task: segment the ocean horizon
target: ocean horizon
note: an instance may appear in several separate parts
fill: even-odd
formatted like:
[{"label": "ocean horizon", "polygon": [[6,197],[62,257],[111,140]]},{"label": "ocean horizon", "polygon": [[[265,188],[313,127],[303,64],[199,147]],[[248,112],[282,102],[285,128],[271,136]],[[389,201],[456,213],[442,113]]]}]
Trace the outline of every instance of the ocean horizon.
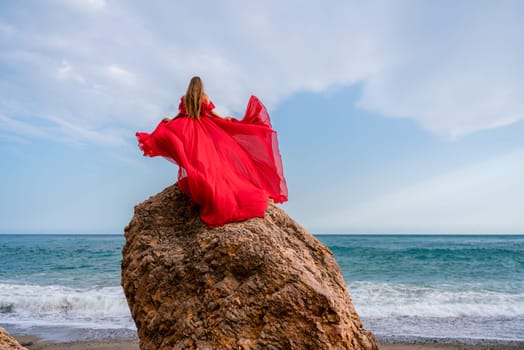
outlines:
[{"label": "ocean horizon", "polygon": [[[366,328],[370,330],[382,341],[416,342],[420,341],[461,342],[475,344],[490,342],[507,343],[524,341],[524,234],[315,234],[317,238],[332,250],[341,269],[354,305]],[[0,325],[13,333],[36,335],[48,340],[61,341],[127,339],[136,337],[136,330],[120,285],[120,272],[121,250],[125,242],[124,234],[0,234]]]}]

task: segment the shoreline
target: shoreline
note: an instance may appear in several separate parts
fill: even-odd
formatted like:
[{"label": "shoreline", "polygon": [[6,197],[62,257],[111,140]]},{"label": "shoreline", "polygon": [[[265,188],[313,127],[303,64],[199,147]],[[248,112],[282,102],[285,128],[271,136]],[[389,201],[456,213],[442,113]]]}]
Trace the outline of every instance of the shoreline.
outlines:
[{"label": "shoreline", "polygon": [[[16,339],[29,350],[81,350],[85,349],[94,350],[139,350],[139,340],[135,331],[128,329],[111,329],[71,328],[60,326],[45,326],[26,328],[13,327],[4,324],[3,327]],[[524,350],[524,340],[519,340],[484,338],[461,338],[439,337],[393,336],[383,336],[375,334],[380,349],[391,350],[515,350],[519,349]]]},{"label": "shoreline", "polygon": [[11,334],[11,336],[17,340],[20,344],[30,350],[83,350],[87,349],[92,350],[139,350],[138,340],[107,340],[85,341],[63,342],[56,342],[45,340],[33,335],[27,335]]},{"label": "shoreline", "polygon": [[[86,349],[93,350],[139,350],[138,339],[120,340],[95,340],[87,341],[57,342],[45,340],[33,335],[10,334],[21,344],[31,350],[82,350]],[[427,339],[426,341],[410,342],[389,342],[379,341],[379,349],[386,350],[513,350],[524,349],[524,341],[503,342],[499,341],[486,342],[481,344],[472,344],[457,342],[453,342],[449,338],[440,343],[438,339]]]}]

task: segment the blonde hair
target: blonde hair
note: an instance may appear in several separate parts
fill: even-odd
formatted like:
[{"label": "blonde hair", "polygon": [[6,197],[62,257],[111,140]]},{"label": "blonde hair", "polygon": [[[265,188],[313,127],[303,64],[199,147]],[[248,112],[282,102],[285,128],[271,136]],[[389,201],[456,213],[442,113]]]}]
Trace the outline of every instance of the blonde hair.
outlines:
[{"label": "blonde hair", "polygon": [[191,118],[199,120],[202,107],[202,102],[204,91],[202,80],[198,76],[194,76],[190,81],[184,99],[184,106],[187,113]]}]

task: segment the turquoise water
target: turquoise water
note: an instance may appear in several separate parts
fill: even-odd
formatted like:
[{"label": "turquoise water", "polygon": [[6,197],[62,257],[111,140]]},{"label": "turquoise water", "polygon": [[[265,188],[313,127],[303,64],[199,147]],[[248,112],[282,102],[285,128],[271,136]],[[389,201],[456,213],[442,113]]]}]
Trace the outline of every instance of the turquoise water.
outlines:
[{"label": "turquoise water", "polygon": [[125,241],[123,235],[0,235],[0,323],[10,332],[33,334],[50,340],[61,341],[136,338],[136,331],[120,283],[120,271],[121,251]]},{"label": "turquoise water", "polygon": [[[366,327],[385,340],[414,340],[435,339],[472,342],[499,341],[524,341],[524,236],[484,236],[320,235],[316,236],[331,249],[340,265],[356,308]],[[0,235],[0,324],[9,330],[40,335],[56,340],[73,340],[99,338],[122,338],[135,336],[135,330],[120,284],[120,259],[124,239],[122,235]]]},{"label": "turquoise water", "polygon": [[428,339],[456,340],[476,343],[495,340],[514,341],[524,341],[524,235],[505,236],[501,235],[478,236],[466,235],[459,236],[437,235],[337,236],[317,236],[333,251],[342,270],[354,303],[366,326],[382,338],[395,340]]},{"label": "turquoise water", "polygon": [[16,283],[42,286],[57,285],[78,288],[108,287],[120,285],[120,269],[121,251],[125,241],[123,235],[0,235],[0,283]]},{"label": "turquoise water", "polygon": [[340,236],[331,235],[317,237],[333,251],[345,275],[346,281],[367,281],[435,285],[447,284],[464,285],[481,285],[494,291],[524,291],[524,236],[414,236],[410,235],[396,236]]}]

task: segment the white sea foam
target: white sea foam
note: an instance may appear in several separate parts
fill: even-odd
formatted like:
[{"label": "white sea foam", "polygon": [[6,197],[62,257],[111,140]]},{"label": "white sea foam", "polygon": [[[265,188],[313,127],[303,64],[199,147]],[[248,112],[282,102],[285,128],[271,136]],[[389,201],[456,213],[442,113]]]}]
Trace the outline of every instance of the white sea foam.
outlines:
[{"label": "white sea foam", "polygon": [[[473,338],[488,336],[491,329],[492,336],[496,337],[503,333],[507,339],[524,339],[521,328],[524,317],[524,292],[516,293],[506,293],[471,287],[467,289],[451,285],[431,286],[378,282],[353,282],[347,285],[357,311],[370,329],[384,336],[397,335],[467,337]],[[102,330],[119,329],[135,330],[121,286],[80,289],[61,286],[44,286],[0,283],[0,323],[15,325],[19,327],[50,326],[65,326],[71,328],[85,328]]]},{"label": "white sea foam", "polygon": [[48,286],[5,284],[0,284],[0,322],[5,323],[29,326],[40,325],[63,325],[73,327],[85,327],[99,329],[126,328],[130,329],[134,328],[129,309],[121,287],[108,287],[81,289],[70,288],[62,286]]},{"label": "white sea foam", "polygon": [[364,318],[390,318],[403,317],[442,318],[465,317],[507,317],[511,318],[524,316],[524,291],[517,293],[508,293],[477,289],[473,286],[468,290],[461,290],[449,285],[445,285],[437,287],[431,286],[419,286],[407,284],[370,282],[353,282],[347,285],[358,313]]}]

